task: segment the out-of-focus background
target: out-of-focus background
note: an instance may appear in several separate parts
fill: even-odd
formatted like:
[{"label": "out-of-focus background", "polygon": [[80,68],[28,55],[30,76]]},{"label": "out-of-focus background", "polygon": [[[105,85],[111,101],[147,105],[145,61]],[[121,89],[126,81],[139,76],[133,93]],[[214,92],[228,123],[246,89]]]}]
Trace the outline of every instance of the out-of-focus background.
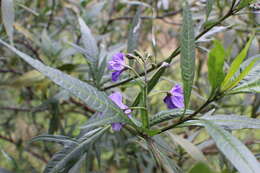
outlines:
[{"label": "out-of-focus background", "polygon": [[[5,48],[1,46],[0,53],[0,172],[5,173],[9,170],[15,172],[41,172],[54,153],[61,149],[60,145],[49,142],[40,142],[28,143],[32,137],[45,133],[69,136],[73,137],[79,134],[79,128],[94,112],[80,101],[61,89]],[[120,51],[125,52],[129,33],[133,19],[138,8],[130,3],[134,1],[105,0],[14,0],[15,15],[14,32],[13,36],[14,44],[18,49],[47,64],[84,81],[90,81],[88,63],[76,45],[82,45],[80,28],[78,22],[78,16],[82,17],[91,30],[96,39],[101,50],[107,53],[106,59],[110,59],[113,54]],[[191,101],[191,108],[196,108],[204,102],[209,94],[210,87],[207,78],[207,54],[212,45],[212,40],[217,39],[221,41],[227,50],[231,51],[231,57],[225,61],[230,62],[244,46],[250,34],[256,29],[256,35],[250,48],[248,58],[259,53],[259,34],[260,14],[252,7],[243,10],[212,29],[207,36],[201,38],[196,54],[197,71]],[[148,6],[142,8],[141,16],[142,20],[140,30],[138,50],[152,54],[155,63],[167,58],[179,45],[180,27],[182,23],[182,0],[143,0]],[[128,150],[124,134],[111,132],[99,145],[103,147],[102,154],[97,152],[94,147],[86,162],[87,169],[93,172],[98,171],[110,173],[122,172],[142,172],[147,165],[152,161],[136,147]],[[228,97],[216,103],[216,113],[232,113],[257,118],[260,114],[260,95],[247,94]],[[211,144],[208,136],[203,130],[199,131],[192,129],[175,131],[184,137],[197,138],[192,142],[198,145],[216,170],[220,170],[219,161],[224,159],[213,144]],[[169,90],[175,84],[181,82],[179,63],[179,58],[177,57],[156,86],[154,91]],[[190,0],[191,10],[193,15],[194,27],[196,35],[205,28],[206,12],[206,0]],[[255,153],[260,155],[260,139],[259,130],[241,130],[234,133],[240,139]],[[216,0],[208,20],[208,24],[221,17],[230,7],[231,0]],[[159,94],[150,98],[151,114],[167,109],[162,100],[165,95]],[[138,91],[137,87],[132,87],[133,83],[121,86],[127,104],[133,101]],[[176,162],[187,170],[195,161],[189,157],[183,157]],[[1,21],[0,26],[0,38],[8,41],[8,36]],[[107,70],[101,88],[111,84],[110,75]],[[175,155],[186,155],[185,151],[173,144],[167,144],[176,148]],[[223,166],[227,162],[223,161]]]}]

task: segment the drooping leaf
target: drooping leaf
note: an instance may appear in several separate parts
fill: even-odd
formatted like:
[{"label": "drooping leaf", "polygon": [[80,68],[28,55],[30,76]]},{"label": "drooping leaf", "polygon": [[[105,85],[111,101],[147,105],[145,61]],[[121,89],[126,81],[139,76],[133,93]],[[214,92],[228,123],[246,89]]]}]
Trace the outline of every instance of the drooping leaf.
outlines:
[{"label": "drooping leaf", "polygon": [[95,39],[92,35],[91,31],[84,21],[80,16],[78,19],[78,20],[80,27],[81,34],[82,36],[82,40],[85,50],[86,55],[88,58],[89,59],[94,61],[93,63],[97,62],[98,58],[99,51],[98,50],[97,44]]},{"label": "drooping leaf", "polygon": [[63,149],[54,155],[45,168],[44,173],[51,173],[64,172],[68,172],[74,165],[86,152],[89,144],[94,142],[109,128],[107,127],[103,129],[98,131],[95,131],[95,133],[90,135],[81,137],[78,141],[78,145],[77,143],[72,143],[67,146],[63,147],[65,148]]},{"label": "drooping leaf", "polygon": [[[208,120],[214,123],[215,124],[231,130],[242,129],[249,128],[256,129],[260,129],[260,121],[259,119],[249,118],[245,116],[235,115],[219,115],[207,116],[207,115],[200,118],[200,119],[204,120]],[[194,125],[204,125],[199,122],[201,121],[193,120],[188,122]]]},{"label": "drooping leaf", "polygon": [[13,26],[15,18],[14,5],[14,4],[13,0],[2,0],[1,3],[2,19],[6,32],[9,38],[10,43],[13,44],[13,30],[14,32]]},{"label": "drooping leaf", "polygon": [[214,171],[209,168],[207,164],[199,162],[200,163],[198,163],[192,167],[190,171],[188,172],[191,173],[216,173]]},{"label": "drooping leaf", "polygon": [[234,60],[231,65],[227,74],[225,77],[225,78],[222,84],[221,89],[223,91],[225,91],[229,85],[232,85],[233,81],[231,80],[232,78],[239,69],[240,66],[244,59],[246,58],[248,50],[254,37],[252,35],[249,40],[243,49]]},{"label": "drooping leaf", "polygon": [[206,33],[197,40],[196,43],[201,42],[209,42],[213,40],[214,35],[216,35],[216,34],[224,31],[228,29],[230,26],[217,26],[213,28]]},{"label": "drooping leaf", "polygon": [[80,99],[87,105],[94,110],[99,111],[97,112],[102,112],[107,116],[116,116],[121,117],[120,122],[128,121],[127,117],[119,107],[109,99],[105,93],[97,90],[97,89],[90,85],[81,81],[62,72],[56,69],[50,67],[43,64],[39,61],[35,59],[32,58],[26,54],[23,53],[12,46],[6,43],[0,39],[0,43],[1,43],[7,47],[15,53],[21,58],[36,69],[46,76],[55,83],[68,91],[75,96]]},{"label": "drooping leaf", "polygon": [[[150,118],[150,125],[152,126],[160,123],[163,122],[176,118],[177,118],[183,115],[184,109],[172,109],[170,110],[162,111],[156,114]],[[195,111],[190,110],[186,110],[185,114],[190,115]]]},{"label": "drooping leaf", "polygon": [[203,154],[202,151],[200,151],[198,147],[186,139],[183,138],[177,135],[171,133],[167,133],[167,134],[174,143],[176,143],[182,147],[194,160],[206,163],[208,162],[206,158]]},{"label": "drooping leaf", "polygon": [[212,10],[214,2],[214,0],[207,0],[206,5],[206,17],[208,18]]},{"label": "drooping leaf", "polygon": [[148,141],[148,148],[150,152],[153,156],[157,163],[160,167],[162,169],[163,167],[163,172],[168,173],[182,173],[182,172],[181,168],[177,167],[179,166],[163,152],[160,149],[153,141]]},{"label": "drooping leaf", "polygon": [[163,151],[165,151],[165,153],[170,154],[177,154],[177,153],[174,148],[170,145],[169,146],[169,141],[163,136],[159,134],[152,137],[152,138],[157,145],[158,147],[159,148]]},{"label": "drooping leaf", "polygon": [[241,173],[259,173],[260,171],[260,165],[256,158],[255,157],[251,152],[243,143],[233,136],[228,132],[220,127],[207,120],[201,120],[200,122],[204,125],[207,131],[211,137],[212,137],[220,151],[221,151],[237,170]]},{"label": "drooping leaf", "polygon": [[194,78],[195,68],[195,42],[194,29],[192,19],[192,15],[187,2],[185,0],[185,5],[183,9],[183,22],[180,40],[181,44],[181,69],[183,85],[184,94],[184,98],[185,108],[187,108],[189,104],[192,88]]},{"label": "drooping leaf", "polygon": [[208,78],[212,88],[212,92],[214,92],[221,84],[224,79],[225,75],[223,70],[224,64],[224,62],[226,54],[225,50],[222,45],[219,41],[215,40],[214,43],[214,48],[209,52],[208,65]]},{"label": "drooping leaf", "polygon": [[138,44],[140,31],[141,23],[141,16],[142,8],[143,7],[139,6],[135,15],[133,19],[133,21],[129,32],[128,35],[127,52],[129,53],[133,53],[136,48],[137,50]]}]

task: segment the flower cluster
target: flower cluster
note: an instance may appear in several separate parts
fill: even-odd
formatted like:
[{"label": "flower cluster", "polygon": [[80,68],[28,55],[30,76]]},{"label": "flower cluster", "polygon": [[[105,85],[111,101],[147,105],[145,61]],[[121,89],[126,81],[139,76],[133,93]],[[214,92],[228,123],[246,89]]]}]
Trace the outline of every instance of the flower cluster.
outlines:
[{"label": "flower cluster", "polygon": [[[163,101],[167,105],[168,109],[184,108],[184,100],[183,91],[181,86],[177,84],[170,91],[166,96]],[[113,82],[118,80],[122,72],[126,69],[125,66],[126,66],[124,58],[126,56],[122,53],[116,53],[108,63],[108,66],[109,70],[113,70],[111,78]],[[119,108],[123,110],[126,115],[130,118],[131,116],[131,110],[128,106],[124,104],[122,100],[123,100],[122,94],[119,92],[115,92],[108,96]],[[112,123],[112,129],[115,131],[120,131],[124,124],[120,123]],[[168,67],[170,65],[165,63],[165,64],[162,65]]]}]

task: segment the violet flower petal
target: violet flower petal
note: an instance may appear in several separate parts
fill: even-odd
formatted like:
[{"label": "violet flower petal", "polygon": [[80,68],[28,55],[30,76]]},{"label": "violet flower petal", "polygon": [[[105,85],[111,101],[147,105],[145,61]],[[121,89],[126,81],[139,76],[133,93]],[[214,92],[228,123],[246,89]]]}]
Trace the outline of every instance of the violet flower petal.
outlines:
[{"label": "violet flower petal", "polygon": [[[119,92],[115,92],[111,94],[110,93],[109,97],[120,109],[124,110],[124,113],[127,114],[128,117],[131,118],[131,109],[129,109],[127,105],[123,104],[123,97],[121,93]],[[111,126],[112,124],[112,129],[115,131],[120,131],[123,125],[122,123],[112,123]]]},{"label": "violet flower petal", "polygon": [[124,58],[124,54],[122,53],[118,53],[114,55],[113,55],[112,59],[108,62],[108,69],[111,70],[119,71],[123,70],[125,65]]},{"label": "violet flower petal", "polygon": [[176,108],[183,108],[184,107],[183,98],[181,97],[171,96],[171,101],[173,105],[175,105]]},{"label": "violet flower petal", "polygon": [[112,72],[112,74],[111,78],[113,82],[116,82],[119,78],[121,74],[123,71],[124,70],[120,71],[116,71]]},{"label": "violet flower petal", "polygon": [[165,104],[166,104],[169,109],[182,108],[184,107],[184,100],[183,91],[181,86],[177,84],[178,85],[176,85],[170,90],[170,94],[167,95],[164,99]]}]

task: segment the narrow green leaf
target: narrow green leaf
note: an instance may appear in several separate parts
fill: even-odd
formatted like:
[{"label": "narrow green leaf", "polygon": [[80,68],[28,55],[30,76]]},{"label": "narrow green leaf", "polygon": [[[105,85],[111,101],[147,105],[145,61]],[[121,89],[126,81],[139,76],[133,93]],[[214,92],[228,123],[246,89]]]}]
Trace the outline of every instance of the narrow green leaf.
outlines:
[{"label": "narrow green leaf", "polygon": [[233,83],[232,78],[239,69],[240,66],[243,61],[247,55],[248,50],[251,44],[254,37],[255,36],[251,36],[249,40],[246,45],[236,58],[234,60],[231,65],[229,70],[226,76],[225,77],[224,82],[223,82],[221,87],[222,89],[220,90],[224,91],[229,84],[230,86],[230,83]]},{"label": "narrow green leaf", "polygon": [[193,166],[189,172],[190,173],[216,173],[214,171],[209,168],[207,164],[203,163],[198,163],[194,166]]},{"label": "narrow green leaf", "polygon": [[73,167],[76,162],[86,153],[89,144],[95,142],[104,132],[108,130],[108,127],[98,131],[95,131],[95,133],[90,135],[91,136],[85,136],[81,137],[78,141],[78,143],[72,143],[69,145],[64,147],[64,149],[63,149],[54,155],[45,168],[44,173],[50,173],[65,172],[69,171],[69,169]]},{"label": "narrow green leaf", "polygon": [[183,10],[183,24],[182,28],[180,41],[181,43],[181,68],[183,85],[184,93],[184,98],[185,108],[187,108],[189,104],[192,88],[194,78],[195,68],[195,42],[194,29],[192,19],[192,15],[187,2],[186,2],[184,7]]},{"label": "narrow green leaf", "polygon": [[238,86],[237,86],[228,92],[229,93],[238,93],[242,92],[253,93],[260,93],[260,74],[259,76],[260,70],[260,60],[259,55],[257,55],[253,57],[244,62],[241,66],[242,70],[242,72],[245,71],[244,69],[251,64],[253,63],[251,62],[257,62],[255,63],[254,63],[254,67],[250,70],[249,74],[245,77],[239,82]]},{"label": "narrow green leaf", "polygon": [[240,73],[238,77],[233,80],[233,82],[226,86],[226,90],[227,90],[234,87],[247,75],[254,66],[258,60],[259,59],[254,59],[256,60],[251,61],[249,65]]},{"label": "narrow green leaf", "polygon": [[214,2],[214,0],[207,0],[206,7],[206,18],[208,19],[209,16],[212,10]]},{"label": "narrow green leaf", "polygon": [[55,83],[61,87],[65,89],[75,96],[80,99],[87,105],[91,108],[99,112],[103,112],[104,115],[109,116],[118,116],[122,118],[121,121],[129,121],[127,117],[119,107],[109,99],[105,93],[97,90],[97,89],[90,85],[81,81],[62,72],[58,70],[45,65],[39,61],[30,57],[12,46],[6,43],[0,39],[0,43],[1,43],[7,47],[15,53],[21,58],[33,67],[39,71],[46,76]]},{"label": "narrow green leaf", "polygon": [[[170,109],[172,110],[162,111],[151,117],[150,121],[150,125],[152,126],[160,123],[163,122],[176,118],[183,116],[184,109]],[[190,115],[195,111],[190,110],[186,110],[185,114]]]},{"label": "narrow green leaf", "polygon": [[13,26],[15,18],[14,5],[13,0],[2,0],[1,3],[2,19],[6,32],[9,38],[10,43],[13,44],[13,30],[14,32]]},{"label": "narrow green leaf", "polygon": [[208,65],[208,78],[212,88],[212,92],[214,92],[221,84],[224,79],[225,75],[223,70],[225,57],[226,53],[224,48],[221,43],[217,40],[215,40],[214,43],[214,48],[210,50],[209,54]]},{"label": "narrow green leaf", "polygon": [[56,135],[42,134],[44,135],[40,135],[33,138],[28,142],[30,143],[40,141],[44,141],[55,142],[65,145],[67,145],[71,143],[75,143],[76,144],[78,143],[77,140],[74,139],[67,136],[60,135]]},{"label": "narrow green leaf", "polygon": [[208,162],[206,158],[203,154],[202,151],[200,151],[198,147],[186,139],[183,138],[179,136],[168,132],[169,133],[167,133],[171,140],[175,143],[176,143],[182,147],[194,160],[206,163]]},{"label": "narrow green leaf", "polygon": [[133,21],[129,32],[128,35],[127,52],[129,53],[133,53],[136,48],[137,50],[139,37],[140,32],[141,22],[141,16],[142,8],[143,7],[139,6],[135,15],[133,19]]},{"label": "narrow green leaf", "polygon": [[204,125],[206,129],[215,142],[217,146],[219,149],[234,166],[240,173],[259,173],[260,171],[260,165],[256,158],[255,157],[251,152],[243,143],[226,131],[220,127],[207,120],[201,120],[200,122]]},{"label": "narrow green leaf", "polygon": [[84,21],[80,16],[78,19],[78,21],[80,26],[80,30],[82,35],[82,41],[85,49],[85,53],[88,59],[93,60],[94,60],[94,63],[96,63],[98,59],[98,55],[99,53],[96,41],[94,37],[92,35],[91,31]]},{"label": "narrow green leaf", "polygon": [[252,3],[256,1],[257,0],[241,0],[237,6],[236,9],[239,10],[248,6]]}]

